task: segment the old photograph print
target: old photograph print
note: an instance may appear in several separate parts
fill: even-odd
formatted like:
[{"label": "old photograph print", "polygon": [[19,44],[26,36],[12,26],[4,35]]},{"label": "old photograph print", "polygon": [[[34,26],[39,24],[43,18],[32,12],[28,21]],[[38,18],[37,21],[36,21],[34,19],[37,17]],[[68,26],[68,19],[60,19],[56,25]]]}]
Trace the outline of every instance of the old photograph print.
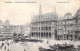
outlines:
[{"label": "old photograph print", "polygon": [[0,0],[0,51],[80,51],[80,0]]}]

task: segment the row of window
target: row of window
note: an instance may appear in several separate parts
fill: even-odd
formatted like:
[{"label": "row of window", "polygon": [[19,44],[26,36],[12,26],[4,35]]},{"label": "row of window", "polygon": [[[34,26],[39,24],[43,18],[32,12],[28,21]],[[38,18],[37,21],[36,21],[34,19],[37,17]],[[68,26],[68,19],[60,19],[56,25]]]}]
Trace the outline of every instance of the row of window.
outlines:
[{"label": "row of window", "polygon": [[46,22],[40,22],[32,23],[32,26],[36,26],[45,25],[56,25],[56,22],[48,21]]},{"label": "row of window", "polygon": [[51,32],[33,32],[30,34],[51,34]]},{"label": "row of window", "polygon": [[35,21],[39,21],[43,20],[41,21],[48,20],[56,20],[56,15],[46,15],[42,16],[38,16],[36,19],[36,17],[32,20]]},{"label": "row of window", "polygon": [[48,31],[46,30],[51,30],[51,27],[32,27],[31,30],[43,30]]}]

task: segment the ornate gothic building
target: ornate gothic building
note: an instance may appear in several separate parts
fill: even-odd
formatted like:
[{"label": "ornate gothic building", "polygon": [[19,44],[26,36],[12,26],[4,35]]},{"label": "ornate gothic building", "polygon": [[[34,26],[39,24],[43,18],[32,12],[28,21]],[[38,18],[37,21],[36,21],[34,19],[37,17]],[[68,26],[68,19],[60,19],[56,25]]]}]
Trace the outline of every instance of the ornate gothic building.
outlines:
[{"label": "ornate gothic building", "polygon": [[56,37],[56,30],[57,26],[56,28],[57,24],[57,14],[53,12],[51,13],[42,14],[42,9],[40,4],[39,13],[39,15],[34,15],[31,23],[31,28],[30,33],[31,35],[29,36],[34,37],[39,39],[44,38],[51,39],[55,39]]}]

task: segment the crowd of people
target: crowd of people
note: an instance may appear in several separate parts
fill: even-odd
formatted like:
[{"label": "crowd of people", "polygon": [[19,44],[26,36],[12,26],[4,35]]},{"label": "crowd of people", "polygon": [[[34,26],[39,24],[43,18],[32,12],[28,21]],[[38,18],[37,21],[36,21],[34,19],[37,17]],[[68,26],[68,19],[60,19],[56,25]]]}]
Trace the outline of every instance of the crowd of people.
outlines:
[{"label": "crowd of people", "polygon": [[9,48],[8,48],[11,44],[12,46],[14,42],[11,40],[6,40],[4,41],[0,41],[0,50],[4,50],[9,51]]}]

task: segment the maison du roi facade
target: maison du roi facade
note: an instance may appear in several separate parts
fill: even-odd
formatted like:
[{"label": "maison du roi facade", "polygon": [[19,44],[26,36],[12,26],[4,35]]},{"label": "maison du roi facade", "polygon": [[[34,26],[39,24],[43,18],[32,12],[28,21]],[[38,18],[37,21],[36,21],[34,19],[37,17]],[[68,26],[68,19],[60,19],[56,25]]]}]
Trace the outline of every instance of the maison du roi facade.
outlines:
[{"label": "maison du roi facade", "polygon": [[31,22],[30,31],[30,36],[35,38],[40,39],[44,38],[51,39],[64,40],[80,40],[80,10],[79,8],[74,16],[73,17],[71,13],[67,13],[63,16],[65,17],[61,19],[58,19],[58,14],[55,12],[57,11],[55,11],[51,13],[42,14],[42,9],[40,4],[39,13],[39,15],[34,15]]},{"label": "maison du roi facade", "polygon": [[55,34],[57,33],[55,31],[57,30],[55,30],[57,27],[56,28],[57,24],[57,17],[56,13],[51,12],[53,13],[42,14],[41,4],[39,10],[39,15],[34,15],[31,23],[31,28],[30,32],[31,36],[30,34],[31,37],[35,37],[39,39],[44,38],[53,38],[54,39],[55,38],[54,35],[57,36]]}]

